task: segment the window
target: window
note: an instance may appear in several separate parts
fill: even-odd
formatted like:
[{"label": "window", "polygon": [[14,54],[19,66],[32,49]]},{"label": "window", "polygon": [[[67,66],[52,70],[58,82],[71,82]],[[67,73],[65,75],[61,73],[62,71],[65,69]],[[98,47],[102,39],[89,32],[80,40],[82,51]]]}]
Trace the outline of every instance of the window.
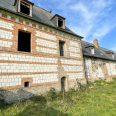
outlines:
[{"label": "window", "polygon": [[61,41],[59,41],[59,46],[60,52],[60,56],[64,56],[64,45],[65,43]]},{"label": "window", "polygon": [[94,48],[91,48],[91,54],[94,54]]},{"label": "window", "polygon": [[30,15],[30,5],[27,4],[23,2],[20,2],[20,12],[24,13],[25,14]]},{"label": "window", "polygon": [[31,38],[30,40],[31,34],[19,31],[18,36],[18,51],[31,52]]},{"label": "window", "polygon": [[112,54],[112,58],[114,59],[114,54]]},{"label": "window", "polygon": [[58,19],[58,27],[62,27],[61,28],[63,27],[63,20],[59,18]]},{"label": "window", "polygon": [[24,87],[29,87],[29,82],[25,82],[24,85]]},{"label": "window", "polygon": [[66,77],[62,77],[61,80],[61,90],[65,90],[65,89],[66,85],[65,87],[66,81]]}]

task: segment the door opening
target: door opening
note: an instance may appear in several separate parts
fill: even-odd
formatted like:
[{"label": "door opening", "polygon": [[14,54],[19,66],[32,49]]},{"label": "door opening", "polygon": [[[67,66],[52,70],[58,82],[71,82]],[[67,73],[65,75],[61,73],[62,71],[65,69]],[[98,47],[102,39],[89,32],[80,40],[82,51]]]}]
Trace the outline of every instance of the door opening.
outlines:
[{"label": "door opening", "polygon": [[66,90],[66,77],[62,77],[61,80],[61,90]]}]

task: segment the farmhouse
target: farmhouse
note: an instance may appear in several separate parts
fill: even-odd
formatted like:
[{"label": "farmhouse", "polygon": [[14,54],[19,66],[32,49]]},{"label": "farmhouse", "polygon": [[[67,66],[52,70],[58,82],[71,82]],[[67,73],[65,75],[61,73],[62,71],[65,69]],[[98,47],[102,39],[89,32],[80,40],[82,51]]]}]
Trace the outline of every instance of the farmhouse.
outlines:
[{"label": "farmhouse", "polygon": [[22,99],[26,99],[38,95],[43,94],[47,91],[52,87],[57,91],[62,90],[68,91],[69,89],[74,87],[76,83],[76,79],[79,79],[81,83],[86,84],[87,80],[92,81],[101,79],[105,79],[108,81],[112,81],[112,77],[116,77],[116,52],[109,50],[103,48],[99,46],[97,39],[94,39],[93,44],[86,42],[81,40],[83,37],[76,34],[68,28],[65,24],[65,18],[57,14],[53,15],[51,10],[47,11],[35,5],[31,2],[27,0],[0,0],[0,99],[3,98],[6,102],[10,103]]},{"label": "farmhouse", "polygon": [[103,48],[99,46],[98,41],[97,39],[94,39],[93,44],[83,41],[81,41],[82,47],[83,56],[84,60],[85,76],[87,80],[93,81],[101,79],[106,79],[108,81],[112,81],[112,77],[116,77],[116,52]]},{"label": "farmhouse", "polygon": [[71,88],[75,86],[76,81],[75,78],[77,77],[82,83],[86,83],[84,67],[82,51],[81,44],[81,39],[84,38],[80,36],[71,31],[65,24],[65,18],[57,14],[55,15],[52,14],[51,9],[49,12],[41,8],[36,6],[31,2],[27,0],[0,0],[0,93],[3,97],[8,103],[25,98],[29,98],[29,97],[42,94],[49,90],[52,87],[59,91],[60,89],[67,91]]}]

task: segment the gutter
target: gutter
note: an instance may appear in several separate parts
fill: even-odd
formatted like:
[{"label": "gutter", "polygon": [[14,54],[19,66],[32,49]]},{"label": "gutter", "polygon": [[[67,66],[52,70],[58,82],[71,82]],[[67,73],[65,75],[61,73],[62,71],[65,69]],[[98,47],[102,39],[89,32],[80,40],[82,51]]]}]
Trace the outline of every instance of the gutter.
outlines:
[{"label": "gutter", "polygon": [[64,32],[70,34],[81,38],[82,39],[85,37],[79,36],[79,35],[68,32],[60,28],[57,28],[53,26],[46,23],[41,22],[30,17],[26,15],[23,15],[21,14],[10,10],[2,7],[0,5],[0,9],[4,10],[11,13],[18,15],[23,17],[34,21],[48,26],[56,29]]}]

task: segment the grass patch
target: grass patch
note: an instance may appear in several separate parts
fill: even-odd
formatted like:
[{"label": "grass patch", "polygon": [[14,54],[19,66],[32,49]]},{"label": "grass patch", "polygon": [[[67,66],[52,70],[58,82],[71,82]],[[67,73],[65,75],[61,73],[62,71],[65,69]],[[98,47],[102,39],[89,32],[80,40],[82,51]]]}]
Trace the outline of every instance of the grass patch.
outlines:
[{"label": "grass patch", "polygon": [[114,81],[109,83],[102,80],[100,81],[96,81],[93,83],[88,83],[88,85],[86,86],[79,85],[81,89],[79,90],[70,89],[70,91],[65,93],[65,98],[63,102],[62,98],[62,91],[58,92],[56,92],[53,88],[45,95],[47,96],[39,96],[31,98],[27,100],[22,100],[15,103],[9,105],[5,105],[4,102],[0,108],[0,116],[116,116],[116,79],[114,79]]}]

